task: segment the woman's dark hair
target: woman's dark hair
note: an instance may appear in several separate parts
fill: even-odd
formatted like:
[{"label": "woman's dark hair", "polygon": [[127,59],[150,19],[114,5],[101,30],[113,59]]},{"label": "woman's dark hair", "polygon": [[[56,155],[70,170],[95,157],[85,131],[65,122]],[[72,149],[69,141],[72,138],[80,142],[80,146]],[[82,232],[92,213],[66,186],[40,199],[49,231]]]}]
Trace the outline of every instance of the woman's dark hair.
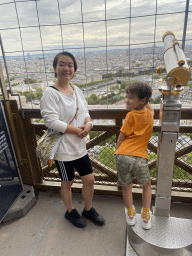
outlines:
[{"label": "woman's dark hair", "polygon": [[152,95],[152,89],[150,85],[149,87],[149,84],[145,82],[143,82],[137,81],[139,82],[134,82],[130,84],[126,87],[125,91],[127,94],[130,93],[137,95],[139,99],[147,98],[146,99],[146,104],[147,104]]},{"label": "woman's dark hair", "polygon": [[[74,70],[76,73],[77,67],[77,63],[75,57],[73,56],[74,55],[66,51],[64,51],[59,53],[54,57],[53,64],[54,71],[57,65],[59,56],[62,55],[70,57],[72,59],[74,63]],[[55,72],[55,77],[57,77],[57,75]]]}]

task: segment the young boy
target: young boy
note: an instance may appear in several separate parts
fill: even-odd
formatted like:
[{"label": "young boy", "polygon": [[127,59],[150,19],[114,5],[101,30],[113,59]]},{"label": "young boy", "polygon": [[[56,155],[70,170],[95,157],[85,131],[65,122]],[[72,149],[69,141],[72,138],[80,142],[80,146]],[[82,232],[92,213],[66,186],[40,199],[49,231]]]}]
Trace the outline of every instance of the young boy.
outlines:
[{"label": "young boy", "polygon": [[128,225],[135,225],[136,220],[135,217],[135,209],[133,205],[132,186],[133,178],[135,177],[139,184],[143,185],[143,192],[142,197],[143,203],[143,207],[141,211],[142,227],[145,229],[150,229],[151,225],[151,220],[152,214],[150,210],[151,202],[151,181],[148,167],[147,146],[152,132],[154,120],[153,119],[154,112],[149,103],[148,102],[152,94],[151,87],[147,83],[141,82],[134,82],[127,86],[125,90],[126,94],[125,105],[126,103],[126,108],[129,112],[126,117],[118,138],[116,148],[116,165],[118,173],[118,184],[123,187],[123,197],[126,208],[125,209],[126,220]]}]

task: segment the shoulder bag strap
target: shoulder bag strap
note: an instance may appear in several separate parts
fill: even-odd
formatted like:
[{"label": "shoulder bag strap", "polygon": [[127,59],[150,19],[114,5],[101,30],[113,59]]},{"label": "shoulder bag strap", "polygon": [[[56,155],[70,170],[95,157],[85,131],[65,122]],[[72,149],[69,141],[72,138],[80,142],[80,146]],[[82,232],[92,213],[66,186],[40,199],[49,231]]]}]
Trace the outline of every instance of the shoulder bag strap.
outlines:
[{"label": "shoulder bag strap", "polygon": [[48,86],[50,87],[58,91],[59,91],[56,87],[52,86]]},{"label": "shoulder bag strap", "polygon": [[70,122],[69,124],[71,124],[74,119],[76,118],[77,120],[78,116],[78,112],[79,108],[78,103],[78,99],[76,91],[74,87],[74,86],[71,85],[72,88],[75,94],[76,98],[76,112],[73,118]]},{"label": "shoulder bag strap", "polygon": [[[74,116],[70,122],[67,124],[71,124],[76,117],[77,120],[78,114],[78,109],[79,111],[78,103],[78,99],[77,94],[75,88],[71,85],[72,88],[75,94],[76,98],[76,106],[77,104],[76,112]],[[52,86],[48,86],[51,87],[56,90],[59,91],[56,87]]]}]

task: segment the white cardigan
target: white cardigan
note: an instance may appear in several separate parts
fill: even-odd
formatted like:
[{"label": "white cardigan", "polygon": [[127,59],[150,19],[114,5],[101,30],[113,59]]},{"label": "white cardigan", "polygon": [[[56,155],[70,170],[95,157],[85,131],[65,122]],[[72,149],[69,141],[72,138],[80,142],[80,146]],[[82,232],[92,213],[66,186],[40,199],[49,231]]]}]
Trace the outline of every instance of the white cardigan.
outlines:
[{"label": "white cardigan", "polygon": [[[43,97],[41,98],[40,105],[41,114],[45,124],[49,128],[64,133],[63,138],[55,155],[54,159],[60,161],[71,161],[82,157],[87,154],[85,138],[83,139],[79,138],[77,135],[73,134],[65,133],[67,127],[67,123],[71,121],[74,116],[76,112],[76,97],[73,91],[73,95],[69,95],[56,90],[50,87],[47,87],[43,94]],[[90,116],[88,110],[87,103],[81,91],[78,87],[74,86],[78,99],[79,110],[77,119],[74,119],[71,124],[76,127],[84,125],[85,118]]]}]

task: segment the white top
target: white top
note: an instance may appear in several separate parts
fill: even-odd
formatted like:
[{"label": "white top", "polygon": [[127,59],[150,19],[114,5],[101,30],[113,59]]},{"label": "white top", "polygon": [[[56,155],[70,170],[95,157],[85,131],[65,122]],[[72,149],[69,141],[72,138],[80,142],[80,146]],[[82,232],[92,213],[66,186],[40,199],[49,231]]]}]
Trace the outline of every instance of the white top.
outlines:
[{"label": "white top", "polygon": [[[55,155],[54,159],[60,161],[71,161],[82,157],[87,154],[85,138],[83,139],[79,138],[77,135],[73,134],[65,133],[67,127],[67,123],[71,121],[74,116],[76,112],[76,97],[74,91],[72,95],[66,94],[62,92],[58,91],[51,87],[47,87],[43,94],[40,103],[40,109],[42,117],[46,126],[51,129],[64,133],[62,140]],[[76,127],[84,125],[85,119],[86,117],[90,117],[88,109],[87,103],[81,91],[78,87],[74,86],[78,99],[78,104],[79,110],[77,119],[75,118],[71,124]]]}]

